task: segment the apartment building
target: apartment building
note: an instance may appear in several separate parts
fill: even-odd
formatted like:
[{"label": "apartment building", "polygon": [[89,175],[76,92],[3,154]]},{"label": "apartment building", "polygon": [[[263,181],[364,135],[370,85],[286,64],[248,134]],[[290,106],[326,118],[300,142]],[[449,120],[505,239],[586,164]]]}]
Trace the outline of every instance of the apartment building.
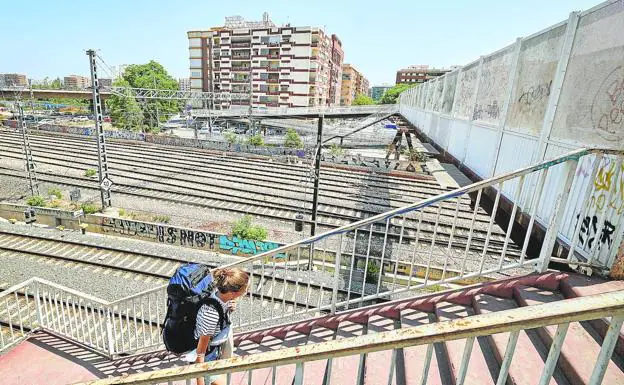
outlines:
[{"label": "apartment building", "polygon": [[294,27],[288,24],[281,27],[276,27],[265,12],[262,21],[247,21],[239,16],[226,17],[224,25],[203,31],[189,31],[190,90],[233,93],[238,97],[230,101],[221,100],[221,108],[230,105],[249,105],[251,96],[252,106],[280,107],[301,107],[338,104],[339,100],[342,71],[342,61],[344,56],[340,39],[335,35],[328,35],[319,27]]},{"label": "apartment building", "polygon": [[344,106],[348,106],[352,104],[355,97],[359,94],[369,95],[369,81],[365,78],[361,72],[356,69],[352,64],[343,64],[342,69],[342,84],[340,104]]},{"label": "apartment building", "polygon": [[398,70],[396,74],[396,84],[407,84],[422,83],[451,71],[454,68],[447,69],[441,68],[443,69],[430,68],[429,65],[413,65],[406,68]]},{"label": "apartment building", "polygon": [[64,77],[64,88],[67,89],[84,89],[89,87],[90,85],[90,79],[86,77],[77,75],[70,75]]},{"label": "apartment building", "polygon": [[0,86],[5,87],[24,87],[28,86],[28,81],[26,75],[13,73],[8,73],[6,74],[0,74]]},{"label": "apartment building", "polygon": [[385,92],[393,87],[393,85],[387,84],[381,84],[383,85],[373,86],[371,87],[370,96],[374,101],[376,101],[380,100],[383,96]]},{"label": "apartment building", "polygon": [[190,91],[191,89],[191,83],[189,78],[180,78],[178,79],[179,89],[181,91]]}]

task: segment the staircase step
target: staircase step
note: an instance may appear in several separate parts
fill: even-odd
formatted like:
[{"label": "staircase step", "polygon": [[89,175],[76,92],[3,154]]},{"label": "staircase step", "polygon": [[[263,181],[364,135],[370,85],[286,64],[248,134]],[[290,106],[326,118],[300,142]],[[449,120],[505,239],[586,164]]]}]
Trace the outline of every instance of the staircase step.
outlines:
[{"label": "staircase step", "polygon": [[[304,365],[304,378],[303,383],[307,385],[323,385],[327,369],[328,360],[318,360],[316,361],[306,362]],[[332,340],[336,337],[336,331],[327,328],[319,327],[312,329],[308,336],[308,344],[318,343],[320,342]]]},{"label": "staircase step", "polygon": [[[354,385],[362,384],[363,375],[366,356],[357,354],[355,355],[336,358],[332,360],[329,376],[330,379],[329,384]],[[343,321],[338,326],[336,339],[357,337],[367,334],[367,325],[360,324],[347,321]]]},{"label": "staircase step", "polygon": [[[403,358],[398,359],[399,355],[403,356],[403,349],[398,349],[396,355],[393,360],[393,354],[391,350],[368,353],[366,356],[366,365],[364,373],[364,384],[368,385],[387,384],[397,385],[397,373],[396,366],[399,360],[402,364]],[[374,315],[369,318],[368,327],[368,333],[376,333],[388,331],[401,328],[400,321],[378,315]],[[388,381],[392,368],[392,382]]]},{"label": "staircase step", "polygon": [[[535,330],[520,331],[509,370],[509,376],[514,385],[531,385],[539,383],[541,373],[544,367],[548,353],[548,349],[544,345],[539,336]],[[474,302],[474,308],[478,314],[485,314],[518,308],[519,306],[514,300],[481,294],[476,296]],[[491,336],[490,341],[495,355],[500,365],[501,364],[507,348],[510,333],[499,333]],[[552,385],[566,385],[569,383],[558,366],[555,370],[554,374],[549,383]]]},{"label": "staircase step", "polygon": [[[572,322],[569,326],[561,351],[559,362],[570,383],[574,385],[587,384],[593,370],[600,348],[602,340],[595,330],[586,322]],[[566,299],[559,293],[532,287],[520,286],[514,288],[516,297],[521,305],[528,306],[559,301]],[[607,366],[603,384],[624,384],[624,364],[621,358],[614,353]],[[540,336],[546,346],[550,348],[558,325],[552,325],[537,329]]]},{"label": "staircase step", "polygon": [[[403,349],[404,361],[404,371],[405,383],[408,385],[420,385],[426,360],[427,349],[427,345],[422,345]],[[448,359],[443,344],[439,343],[434,345],[434,347],[426,381],[427,385],[443,385],[452,383],[452,376],[449,369]],[[436,322],[435,315],[415,310],[410,309],[401,311],[401,322],[402,328],[418,326]]]},{"label": "staircase step", "polygon": [[[474,342],[464,384],[495,385],[498,375],[499,369],[492,352],[485,337],[478,337]],[[440,322],[462,318],[474,315],[474,311],[470,306],[464,305],[460,305],[448,302],[438,302],[435,308],[437,317]],[[458,378],[465,345],[467,340],[454,340],[445,342],[451,370],[453,378]]]},{"label": "staircase step", "polygon": [[[593,295],[608,292],[624,290],[624,281],[609,280],[609,281],[577,274],[572,274],[560,282],[560,289],[566,298],[573,298]],[[604,339],[610,325],[610,320],[606,319],[588,321],[597,332]],[[624,333],[621,332],[615,347],[615,351],[620,357],[624,357]]]}]

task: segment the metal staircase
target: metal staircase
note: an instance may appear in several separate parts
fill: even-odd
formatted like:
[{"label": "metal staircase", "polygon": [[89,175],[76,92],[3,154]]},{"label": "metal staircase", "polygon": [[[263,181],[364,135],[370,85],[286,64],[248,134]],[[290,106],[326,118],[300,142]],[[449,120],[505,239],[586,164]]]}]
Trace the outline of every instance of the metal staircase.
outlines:
[{"label": "metal staircase", "polygon": [[[622,384],[623,338],[619,332],[624,314],[624,288],[620,282],[592,280],[569,274],[547,272],[550,260],[608,272],[618,247],[600,251],[601,258],[574,242],[567,251],[552,257],[556,244],[580,233],[584,222],[563,220],[584,207],[568,197],[575,183],[587,183],[577,199],[589,200],[596,186],[576,172],[579,160],[592,159],[593,177],[605,158],[622,164],[622,151],[583,149],[372,217],[231,264],[254,272],[251,288],[234,317],[238,353],[247,357],[166,371],[106,380],[97,383],[169,383],[209,373],[230,373],[230,383],[359,383],[521,384],[599,384]],[[163,286],[110,303],[53,283],[35,278],[0,292],[0,348],[7,350],[39,331],[51,332],[108,358],[113,373],[148,371],[155,362],[178,367],[181,363],[161,352],[160,333],[166,295]],[[493,192],[494,199],[488,222],[477,223],[480,200]],[[515,215],[526,214],[524,242],[511,241]],[[512,219],[499,231],[494,218],[504,201]],[[459,215],[459,208],[468,198],[474,202],[474,212]],[[417,234],[407,234],[404,224],[407,219],[418,222]],[[543,228],[543,239],[538,243],[530,235],[538,222]],[[459,238],[465,246],[463,250],[453,247]],[[618,235],[624,228],[621,220],[614,231]],[[312,260],[315,274],[305,270]],[[459,289],[430,294],[459,285]],[[588,352],[581,361],[577,351]]]}]

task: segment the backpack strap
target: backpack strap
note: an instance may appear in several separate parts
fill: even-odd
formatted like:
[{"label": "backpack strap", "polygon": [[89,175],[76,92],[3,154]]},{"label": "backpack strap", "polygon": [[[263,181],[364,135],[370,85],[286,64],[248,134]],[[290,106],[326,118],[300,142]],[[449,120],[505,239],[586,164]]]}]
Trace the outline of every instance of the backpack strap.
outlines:
[{"label": "backpack strap", "polygon": [[226,326],[230,324],[229,316],[224,312],[223,308],[218,300],[210,296],[208,296],[202,299],[201,303],[214,308],[217,312],[219,316],[219,322],[220,330],[223,330]]}]

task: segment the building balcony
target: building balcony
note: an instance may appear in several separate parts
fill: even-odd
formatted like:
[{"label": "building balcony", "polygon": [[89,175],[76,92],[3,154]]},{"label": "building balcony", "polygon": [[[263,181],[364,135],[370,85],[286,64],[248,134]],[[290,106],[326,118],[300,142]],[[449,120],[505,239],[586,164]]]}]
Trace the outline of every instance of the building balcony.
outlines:
[{"label": "building balcony", "polygon": [[249,83],[249,79],[232,79],[231,82],[234,83]]},{"label": "building balcony", "polygon": [[231,60],[250,60],[250,55],[233,55],[231,58]]},{"label": "building balcony", "polygon": [[272,59],[279,59],[280,57],[280,55],[278,54],[270,54],[266,56],[267,58]]},{"label": "building balcony", "polygon": [[279,83],[279,78],[269,78],[265,80],[267,81],[265,82],[273,84]]},{"label": "building balcony", "polygon": [[249,72],[251,67],[231,67],[231,71],[234,72]]},{"label": "building balcony", "polygon": [[243,43],[233,43],[231,44],[232,48],[249,48],[251,44],[249,42],[245,42]]}]

